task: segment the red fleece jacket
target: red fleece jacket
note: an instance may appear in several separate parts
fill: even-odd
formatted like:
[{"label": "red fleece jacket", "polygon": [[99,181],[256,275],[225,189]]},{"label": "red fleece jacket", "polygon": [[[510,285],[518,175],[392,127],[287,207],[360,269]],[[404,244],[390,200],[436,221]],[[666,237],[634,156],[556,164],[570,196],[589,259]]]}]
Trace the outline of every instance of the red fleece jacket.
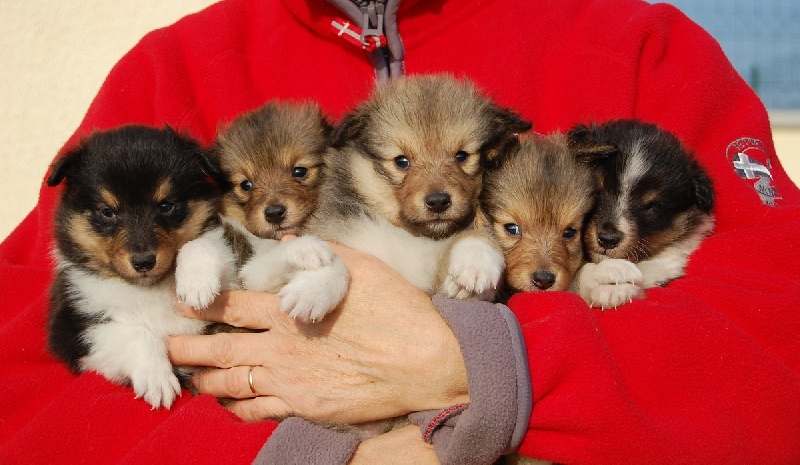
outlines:
[{"label": "red fleece jacket", "polygon": [[[521,323],[529,353],[535,403],[527,435],[520,448],[524,454],[558,462],[646,463],[661,462],[735,463],[800,463],[800,243],[800,191],[789,180],[775,155],[767,115],[758,98],[737,75],[713,39],[673,7],[632,0],[494,0],[472,1],[404,0],[399,11],[399,27],[406,48],[406,73],[449,72],[470,78],[502,104],[532,120],[538,132],[568,129],[573,123],[631,116],[658,123],[679,136],[697,155],[714,180],[717,195],[717,230],[690,259],[686,276],[617,311],[600,312],[569,293],[518,294],[509,304]],[[114,385],[96,374],[72,375],[45,350],[47,291],[52,275],[51,220],[59,189],[43,187],[37,207],[0,247],[0,313],[0,463],[83,463],[250,462],[276,425],[271,422],[243,424],[208,397],[183,395],[171,410],[152,411],[127,388]],[[210,143],[219,124],[272,98],[317,100],[334,119],[366,96],[373,83],[373,71],[362,50],[334,34],[330,20],[344,15],[323,0],[228,0],[148,35],[113,68],[75,135],[128,123],[169,124]]]}]

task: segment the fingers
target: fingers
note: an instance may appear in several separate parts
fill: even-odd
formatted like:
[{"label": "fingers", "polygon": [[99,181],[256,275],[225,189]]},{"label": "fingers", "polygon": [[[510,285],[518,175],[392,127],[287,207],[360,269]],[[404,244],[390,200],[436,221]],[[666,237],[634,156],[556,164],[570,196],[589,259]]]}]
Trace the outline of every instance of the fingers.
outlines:
[{"label": "fingers", "polygon": [[269,378],[265,373],[266,369],[259,366],[237,366],[229,369],[214,369],[201,371],[195,374],[193,378],[194,387],[201,393],[210,394],[218,398],[226,400],[223,405],[246,422],[255,422],[269,419],[280,420],[295,414],[290,406],[278,397],[264,394],[271,389],[265,384]]},{"label": "fingers", "polygon": [[242,290],[222,292],[206,310],[198,311],[184,304],[178,304],[178,311],[185,316],[192,318],[225,323],[241,328],[258,329],[270,329],[272,322],[272,313],[280,311],[279,299],[275,294]]},{"label": "fingers", "polygon": [[268,378],[265,373],[266,369],[259,366],[238,366],[228,369],[215,369],[205,370],[195,374],[193,378],[193,384],[199,392],[212,395],[219,398],[244,399],[252,398],[269,393],[269,389],[264,383]]},{"label": "fingers", "polygon": [[255,422],[270,419],[277,420],[281,420],[293,415],[293,413],[288,405],[279,398],[271,396],[260,396],[255,398],[232,401],[225,406],[233,413],[246,422]]},{"label": "fingers", "polygon": [[259,365],[263,362],[264,346],[267,340],[262,333],[220,333],[212,335],[186,335],[174,336],[167,338],[167,348],[170,359],[175,365],[229,368],[237,366]]}]

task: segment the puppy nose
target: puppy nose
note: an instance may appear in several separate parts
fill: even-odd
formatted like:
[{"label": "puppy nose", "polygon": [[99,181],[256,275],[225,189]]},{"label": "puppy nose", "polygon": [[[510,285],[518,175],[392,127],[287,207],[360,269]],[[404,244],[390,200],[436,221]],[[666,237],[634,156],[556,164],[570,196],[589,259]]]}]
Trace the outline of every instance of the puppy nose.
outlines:
[{"label": "puppy nose", "polygon": [[537,288],[541,290],[545,290],[553,286],[555,282],[556,278],[555,274],[551,271],[547,270],[538,270],[533,273],[532,278],[532,282]]},{"label": "puppy nose", "polygon": [[139,254],[133,254],[131,257],[131,264],[136,271],[142,273],[152,270],[156,264],[156,255],[152,253],[143,253]]},{"label": "puppy nose", "polygon": [[451,198],[449,194],[444,192],[435,193],[429,194],[425,197],[425,203],[428,209],[436,213],[441,213],[445,211],[450,207],[451,203]]},{"label": "puppy nose", "polygon": [[605,249],[612,249],[616,247],[621,241],[623,237],[622,233],[618,231],[614,230],[606,230],[599,232],[597,239],[598,244]]},{"label": "puppy nose", "polygon": [[280,204],[275,204],[277,205],[272,205],[266,208],[264,212],[265,219],[270,223],[275,224],[279,224],[283,220],[285,216],[286,210],[285,206]]}]

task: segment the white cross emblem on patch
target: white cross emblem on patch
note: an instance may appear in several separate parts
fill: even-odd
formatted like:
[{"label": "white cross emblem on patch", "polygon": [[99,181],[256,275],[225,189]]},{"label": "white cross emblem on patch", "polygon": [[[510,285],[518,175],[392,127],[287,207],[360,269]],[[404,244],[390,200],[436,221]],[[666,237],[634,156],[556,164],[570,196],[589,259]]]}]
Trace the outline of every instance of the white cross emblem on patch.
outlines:
[{"label": "white cross emblem on patch", "polygon": [[747,156],[746,154],[740,152],[736,154],[733,160],[733,165],[740,177],[744,177],[747,179],[764,178],[762,177],[771,178],[771,174],[768,168]]}]

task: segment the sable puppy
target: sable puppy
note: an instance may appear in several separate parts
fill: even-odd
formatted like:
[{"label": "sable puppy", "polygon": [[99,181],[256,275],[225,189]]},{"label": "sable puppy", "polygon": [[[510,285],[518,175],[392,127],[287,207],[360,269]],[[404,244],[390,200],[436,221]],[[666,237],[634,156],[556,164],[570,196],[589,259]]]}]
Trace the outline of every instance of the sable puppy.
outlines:
[{"label": "sable puppy", "polygon": [[316,206],[319,190],[323,177],[324,155],[329,145],[332,128],[316,104],[272,101],[259,108],[238,117],[218,134],[214,151],[229,187],[222,201],[222,213],[228,222],[240,225],[250,233],[261,238],[279,239],[284,234],[298,234]]},{"label": "sable puppy", "polygon": [[[432,294],[443,287],[451,295],[478,294],[494,286],[502,273],[502,257],[499,252],[474,241],[454,245],[454,236],[473,226],[485,168],[497,165],[506,151],[518,144],[516,134],[530,129],[531,125],[512,112],[496,105],[469,82],[444,75],[404,76],[378,85],[369,98],[346,116],[337,128],[334,139],[334,150],[318,208],[309,221],[307,230],[322,237],[377,256],[422,290]],[[447,260],[456,255],[462,260]]]},{"label": "sable puppy", "polygon": [[[606,270],[594,275],[593,283],[581,283],[584,288],[628,283],[616,289],[617,296],[599,295],[586,299],[604,307],[615,306],[641,294],[641,289],[663,285],[682,275],[689,256],[713,229],[714,219],[712,214],[714,195],[711,180],[692,155],[675,136],[655,125],[635,120],[616,120],[601,124],[579,125],[568,133],[570,146],[577,150],[593,151],[604,155],[597,158],[593,168],[595,183],[598,190],[597,206],[587,226],[584,241],[590,260]],[[636,267],[626,266],[619,261],[637,263]],[[619,259],[607,263],[607,259]]]},{"label": "sable puppy", "polygon": [[591,171],[588,164],[591,154],[571,152],[562,133],[543,137],[528,135],[520,136],[520,147],[508,155],[499,169],[486,173],[481,205],[487,219],[488,229],[503,251],[506,263],[505,282],[511,292],[568,289],[583,261],[582,233],[585,221],[594,204],[594,190]]},{"label": "sable puppy", "polygon": [[55,163],[47,182],[51,187],[67,181],[55,216],[55,246],[56,276],[51,291],[51,309],[48,332],[49,349],[75,372],[96,371],[113,382],[132,385],[137,397],[142,397],[154,407],[170,407],[180,390],[179,382],[167,356],[165,336],[201,332],[206,323],[180,316],[174,309],[174,275],[176,256],[180,248],[217,224],[217,190],[207,176],[219,170],[195,141],[168,128],[160,129],[134,125],[92,134]]},{"label": "sable puppy", "polygon": [[[221,290],[241,285],[246,289],[278,292],[283,310],[300,319],[315,320],[324,316],[331,303],[317,301],[314,294],[290,283],[294,275],[332,265],[345,277],[330,283],[330,290],[340,300],[346,290],[346,268],[335,257],[329,247],[318,238],[307,236],[282,244],[277,241],[285,234],[299,234],[316,205],[324,171],[325,156],[333,129],[316,104],[273,101],[239,116],[219,132],[212,152],[222,170],[221,183],[226,189],[221,202],[221,216],[223,227],[185,249],[181,256],[192,257],[192,262],[207,260],[204,268],[178,266],[178,294],[188,304],[201,309],[209,305]],[[231,282],[227,276],[239,277]]]},{"label": "sable puppy", "polygon": [[[485,168],[497,166],[506,152],[518,144],[517,133],[529,130],[531,125],[512,112],[496,105],[469,82],[444,75],[403,76],[377,85],[369,98],[344,117],[336,129],[318,205],[305,227],[305,231],[378,257],[417,287],[431,294],[441,289],[452,296],[467,297],[494,289],[503,272],[502,254],[489,242],[468,231],[474,223]],[[331,309],[340,302],[331,293],[328,281],[343,278],[340,272],[323,273],[332,267],[325,267],[293,281],[308,293],[321,294],[320,300],[332,302]],[[337,429],[354,430],[365,438],[407,423],[405,419],[376,421],[351,427],[326,425]]]}]

